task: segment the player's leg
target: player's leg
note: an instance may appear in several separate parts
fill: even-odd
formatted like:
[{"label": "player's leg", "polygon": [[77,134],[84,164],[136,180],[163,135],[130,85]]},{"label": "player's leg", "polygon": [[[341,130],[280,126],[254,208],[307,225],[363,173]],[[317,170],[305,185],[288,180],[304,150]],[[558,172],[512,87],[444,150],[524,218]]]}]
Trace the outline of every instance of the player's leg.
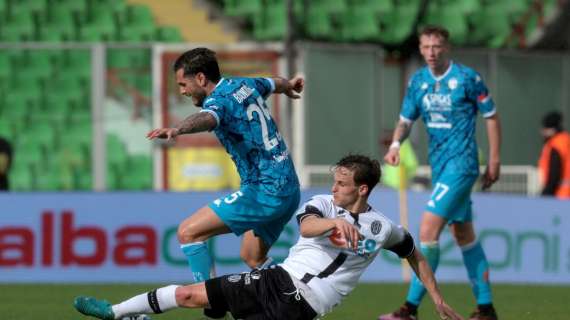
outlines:
[{"label": "player's leg", "polygon": [[266,255],[270,248],[263,240],[262,238],[256,236],[253,231],[249,231],[244,234],[240,251],[240,256],[245,263],[251,268],[254,269],[258,268],[260,269],[264,268],[268,266],[272,263],[272,259]]},{"label": "player's leg", "polygon": [[252,226],[252,230],[248,231],[244,236],[240,253],[242,260],[252,268],[262,269],[268,267],[273,264],[273,261],[267,254],[271,247],[278,239],[286,224],[290,221],[300,202],[300,193],[298,190],[292,194],[284,196],[264,195],[258,195],[257,200],[257,209],[259,224]]},{"label": "player's leg", "polygon": [[[460,210],[463,204],[468,197],[476,176],[468,176],[448,175],[442,174],[437,180],[433,182],[434,188],[423,215],[420,227],[420,250],[430,265],[434,272],[437,270],[440,255],[439,242],[439,237],[446,223],[453,221],[461,221],[464,217],[465,213]],[[405,304],[393,313],[380,316],[379,320],[409,320],[416,319],[417,309],[426,293],[426,289],[416,275],[412,273],[412,278]]]},{"label": "player's leg", "polygon": [[215,235],[231,232],[230,230],[211,208],[207,207],[203,207],[179,224],[178,233],[178,240],[190,266],[194,280],[197,283],[211,278],[214,274],[213,263],[207,248],[206,240]]},{"label": "player's leg", "polygon": [[487,260],[483,249],[479,241],[477,240],[472,221],[455,223],[450,226],[451,232],[462,251],[463,259],[477,304],[477,310],[471,315],[471,319],[479,320],[480,319],[492,320],[497,318],[492,302],[492,296],[489,278],[489,264]]},{"label": "player's leg", "polygon": [[[426,211],[422,216],[420,227],[420,250],[435,274],[439,264],[440,255],[439,238],[441,233],[447,222],[447,220],[439,215]],[[426,289],[418,277],[413,273],[405,303],[411,314],[416,314],[418,307],[426,293]]]},{"label": "player's leg", "polygon": [[204,282],[183,287],[172,285],[160,288],[144,293],[135,296],[117,304],[113,305],[104,300],[100,300],[90,297],[82,296],[75,298],[74,303],[76,310],[83,314],[101,319],[109,320],[120,319],[124,317],[141,314],[157,314],[165,312],[178,307],[197,308],[201,308],[208,305],[208,299],[205,291]]}]

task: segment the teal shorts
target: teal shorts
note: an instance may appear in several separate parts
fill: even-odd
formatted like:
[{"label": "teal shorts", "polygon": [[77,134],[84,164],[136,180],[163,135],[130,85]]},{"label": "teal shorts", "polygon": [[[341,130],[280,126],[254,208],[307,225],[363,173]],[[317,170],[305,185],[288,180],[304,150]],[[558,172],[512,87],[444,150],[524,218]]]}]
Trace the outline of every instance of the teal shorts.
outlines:
[{"label": "teal shorts", "polygon": [[260,237],[264,241],[266,245],[271,246],[279,237],[285,226],[290,220],[297,209],[300,201],[300,193],[299,189],[289,195],[284,196],[267,194],[262,192],[255,186],[245,186],[238,191],[221,198],[215,200],[208,205],[232,231],[235,234],[239,236],[249,230],[253,230],[256,236]]},{"label": "teal shorts", "polygon": [[471,191],[478,177],[477,175],[442,174],[437,180],[433,182],[434,188],[425,210],[435,214],[445,219],[450,224],[457,222],[468,222],[472,221],[472,210]]}]

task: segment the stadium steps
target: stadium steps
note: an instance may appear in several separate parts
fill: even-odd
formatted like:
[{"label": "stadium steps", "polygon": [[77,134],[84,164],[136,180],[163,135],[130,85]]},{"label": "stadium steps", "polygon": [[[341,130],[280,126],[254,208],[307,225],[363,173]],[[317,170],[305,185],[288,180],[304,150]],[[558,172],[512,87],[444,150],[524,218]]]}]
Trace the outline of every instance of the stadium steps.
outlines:
[{"label": "stadium steps", "polygon": [[158,24],[177,27],[180,31],[185,41],[205,43],[231,43],[236,42],[238,38],[237,33],[224,30],[220,24],[209,21],[207,12],[199,7],[194,1],[164,0],[160,1],[152,0],[126,0],[130,5],[143,5],[147,6],[151,9]]}]

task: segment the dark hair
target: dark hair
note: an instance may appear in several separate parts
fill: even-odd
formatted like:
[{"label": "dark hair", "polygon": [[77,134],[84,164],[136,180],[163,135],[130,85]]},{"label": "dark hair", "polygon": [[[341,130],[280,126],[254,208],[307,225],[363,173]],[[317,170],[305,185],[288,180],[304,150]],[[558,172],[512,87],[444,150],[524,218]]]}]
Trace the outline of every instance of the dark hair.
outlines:
[{"label": "dark hair", "polygon": [[435,35],[440,37],[445,40],[446,43],[450,42],[449,41],[450,35],[449,31],[445,28],[440,26],[434,25],[427,25],[421,30],[419,35],[420,37],[424,35],[427,36]]},{"label": "dark hair", "polygon": [[557,131],[561,131],[562,129],[562,122],[563,118],[561,113],[557,111],[553,111],[548,113],[544,116],[542,120],[542,124],[543,128],[553,128],[557,130]]},{"label": "dark hair", "polygon": [[336,167],[341,167],[346,168],[354,172],[354,180],[357,185],[367,184],[368,188],[368,195],[379,181],[381,176],[381,170],[379,162],[366,156],[357,154],[352,154],[342,158],[336,163]]},{"label": "dark hair", "polygon": [[185,52],[177,58],[172,69],[175,73],[180,69],[184,69],[184,77],[196,75],[201,72],[205,75],[208,80],[217,83],[221,77],[215,51],[205,48],[196,48]]}]

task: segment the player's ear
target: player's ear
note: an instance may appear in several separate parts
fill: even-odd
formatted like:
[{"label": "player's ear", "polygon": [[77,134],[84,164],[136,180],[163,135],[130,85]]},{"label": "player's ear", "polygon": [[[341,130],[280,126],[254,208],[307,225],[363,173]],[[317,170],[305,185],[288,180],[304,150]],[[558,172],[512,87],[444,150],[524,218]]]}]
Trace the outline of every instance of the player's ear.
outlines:
[{"label": "player's ear", "polygon": [[199,72],[195,75],[195,79],[199,85],[203,87],[207,85],[208,80],[203,72]]},{"label": "player's ear", "polygon": [[358,191],[360,196],[366,196],[368,193],[368,189],[369,189],[367,185],[365,184],[363,184],[358,187]]}]

